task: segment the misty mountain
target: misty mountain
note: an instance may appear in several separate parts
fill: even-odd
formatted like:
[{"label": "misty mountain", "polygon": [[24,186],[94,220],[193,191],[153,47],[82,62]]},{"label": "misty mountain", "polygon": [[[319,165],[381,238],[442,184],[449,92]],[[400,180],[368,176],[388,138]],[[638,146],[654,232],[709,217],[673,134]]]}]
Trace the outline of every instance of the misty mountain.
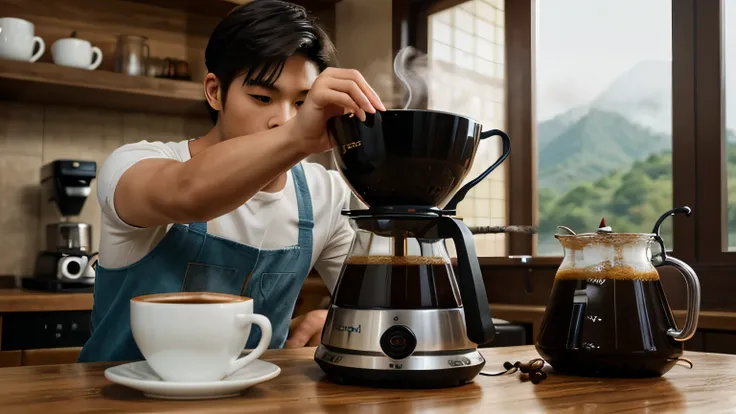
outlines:
[{"label": "misty mountain", "polygon": [[[672,98],[671,62],[663,61],[644,61],[634,66],[617,78],[589,104],[573,108],[537,125],[538,170],[539,186],[559,191],[566,190],[579,183],[598,179],[611,171],[626,167],[653,154],[671,150]],[[727,142],[736,144],[736,132],[729,129],[725,132]]]},{"label": "misty mountain", "polygon": [[[632,122],[651,129],[656,132],[670,134],[672,129],[672,62],[666,61],[649,60],[640,62],[611,82],[607,88],[588,104],[571,109],[550,119],[540,122],[537,128],[538,148],[543,148],[542,144],[546,144],[564,129],[591,109],[595,109],[620,114]],[[726,117],[736,124],[736,102],[731,105],[725,105]],[[724,84],[726,96],[736,98],[736,82]],[[736,141],[736,133],[728,131],[727,138],[730,143]],[[736,125],[728,125],[733,129]]]},{"label": "misty mountain", "polygon": [[[620,114],[592,109],[549,141],[539,152],[538,174],[540,187],[564,190],[578,183],[595,180],[614,170],[630,165],[635,161],[645,159],[650,155],[671,149],[671,139],[669,135],[655,132],[631,122]],[[542,131],[552,131],[552,127],[562,125],[563,121],[558,119],[557,125],[551,123]]]},{"label": "misty mountain", "polygon": [[588,113],[590,109],[586,106],[582,106],[571,109],[544,122],[538,123],[536,132],[537,140],[537,148],[540,150],[544,148],[547,144]]},{"label": "misty mountain", "polygon": [[672,126],[672,69],[671,62],[663,61],[644,61],[637,64],[616,79],[590,104],[591,108],[617,113],[633,122],[661,133],[671,134]]},{"label": "misty mountain", "polygon": [[540,122],[537,127],[537,146],[541,149],[575,122],[585,115],[589,110],[593,109],[620,114],[630,121],[658,132],[670,134],[672,127],[671,63],[663,61],[645,61],[639,63],[617,78],[589,104],[576,107],[545,121]]}]

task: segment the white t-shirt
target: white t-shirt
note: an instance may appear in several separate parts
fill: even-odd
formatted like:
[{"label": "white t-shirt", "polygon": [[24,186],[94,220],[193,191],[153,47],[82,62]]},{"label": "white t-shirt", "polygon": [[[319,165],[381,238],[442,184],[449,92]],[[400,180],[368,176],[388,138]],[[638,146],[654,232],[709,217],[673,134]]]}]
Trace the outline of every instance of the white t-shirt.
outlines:
[{"label": "white t-shirt", "polygon": [[[165,143],[141,141],[121,147],[108,156],[98,174],[97,193],[102,212],[102,218],[99,261],[105,268],[117,268],[132,264],[146,256],[161,240],[172,225],[144,228],[129,225],[119,218],[114,207],[113,198],[116,186],[123,173],[138,161],[148,158],[166,158],[184,162],[191,158],[187,141]],[[350,207],[350,190],[336,171],[329,171],[319,164],[302,161],[310,193],[314,216],[312,266],[318,271],[327,287],[332,292],[351,243],[354,232],[347,218],[341,214],[341,209]],[[244,244],[265,249],[278,249],[298,244],[298,208],[293,177],[289,170],[284,189],[275,193],[259,192],[244,204],[231,212],[208,222],[208,232]]]}]

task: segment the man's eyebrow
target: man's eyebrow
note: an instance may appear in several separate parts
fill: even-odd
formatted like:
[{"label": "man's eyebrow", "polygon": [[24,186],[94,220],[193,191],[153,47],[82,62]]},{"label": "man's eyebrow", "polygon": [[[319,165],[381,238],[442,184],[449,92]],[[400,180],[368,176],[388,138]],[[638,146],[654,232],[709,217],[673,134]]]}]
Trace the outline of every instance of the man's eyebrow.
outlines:
[{"label": "man's eyebrow", "polygon": [[244,84],[250,86],[254,86],[263,88],[271,91],[278,92],[279,92],[279,88],[272,84],[265,82],[261,81],[249,80],[244,83]]}]

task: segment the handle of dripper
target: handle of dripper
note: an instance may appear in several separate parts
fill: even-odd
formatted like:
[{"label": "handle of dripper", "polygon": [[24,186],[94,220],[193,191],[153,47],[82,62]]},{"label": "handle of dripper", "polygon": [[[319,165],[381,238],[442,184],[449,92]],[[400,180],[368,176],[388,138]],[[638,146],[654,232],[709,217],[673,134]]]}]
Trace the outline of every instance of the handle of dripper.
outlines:
[{"label": "handle of dripper", "polygon": [[462,221],[449,217],[444,217],[440,219],[438,228],[439,236],[443,238],[451,238],[454,242],[456,249],[458,270],[457,279],[463,304],[468,339],[481,346],[491,341],[495,335],[495,328],[491,317],[489,305],[481,272],[474,245],[473,235],[468,228]]},{"label": "handle of dripper", "polygon": [[498,129],[481,132],[480,137],[481,140],[494,136],[500,136],[502,140],[503,150],[501,157],[481,174],[480,175],[463,186],[447,204],[444,208],[446,210],[456,210],[458,203],[464,199],[470,189],[471,189],[481,181],[500,165],[510,154],[510,137],[504,132]]}]

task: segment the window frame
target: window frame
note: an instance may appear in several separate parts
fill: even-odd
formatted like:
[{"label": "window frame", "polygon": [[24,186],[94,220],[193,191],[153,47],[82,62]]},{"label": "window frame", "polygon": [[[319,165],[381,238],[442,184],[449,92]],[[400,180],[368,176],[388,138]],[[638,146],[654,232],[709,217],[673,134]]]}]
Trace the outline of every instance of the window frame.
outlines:
[{"label": "window frame", "polygon": [[695,81],[697,88],[695,96],[696,135],[697,195],[700,211],[697,227],[697,255],[699,261],[716,266],[736,265],[736,252],[723,251],[723,247],[728,245],[727,202],[727,180],[725,168],[726,149],[725,134],[725,101],[723,79],[724,52],[723,43],[723,18],[724,4],[723,0],[700,0],[694,3],[695,35],[695,60],[696,64]]},{"label": "window frame", "polygon": [[[724,127],[722,121],[721,66],[722,30],[722,0],[672,0],[673,37],[672,64],[673,76],[673,123],[672,142],[673,164],[673,207],[686,205],[694,209],[691,217],[673,216],[674,245],[670,247],[673,255],[692,263],[722,264],[736,262],[736,253],[720,252],[725,211],[722,207],[724,201],[723,168]],[[534,94],[535,13],[537,0],[506,1],[505,7],[506,117],[505,131],[512,137],[512,148],[508,163],[506,186],[507,196],[507,221],[514,224],[538,224],[536,172],[537,158]],[[430,0],[426,1],[394,0],[399,3],[409,3],[414,6],[411,36],[406,36],[404,43],[395,42],[395,53],[401,46],[412,45],[426,53],[428,40],[427,25],[428,16],[470,0]],[[507,256],[532,256],[532,261],[549,265],[559,264],[561,257],[536,257],[536,236],[511,233],[507,238]],[[482,257],[484,263],[519,263],[519,258],[499,257]],[[712,163],[713,158],[721,159],[721,164]],[[717,231],[719,238],[712,237],[713,231]]]}]

